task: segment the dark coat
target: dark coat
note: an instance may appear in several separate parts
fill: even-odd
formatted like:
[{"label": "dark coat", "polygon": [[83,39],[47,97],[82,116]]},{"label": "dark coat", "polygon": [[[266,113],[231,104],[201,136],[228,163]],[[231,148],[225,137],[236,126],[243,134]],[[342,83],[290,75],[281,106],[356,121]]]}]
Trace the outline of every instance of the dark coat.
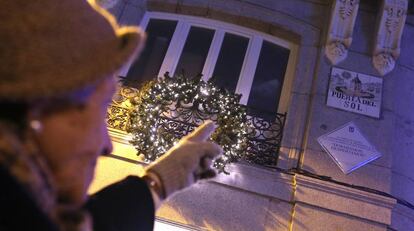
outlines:
[{"label": "dark coat", "polygon": [[[153,230],[155,215],[155,210],[150,190],[142,179],[134,176],[129,176],[123,180],[107,187],[95,194],[91,196],[85,207],[92,214],[94,225],[94,231],[145,231]],[[29,194],[11,177],[9,173],[0,167],[0,231],[58,231],[57,227],[48,218],[36,205]]]}]

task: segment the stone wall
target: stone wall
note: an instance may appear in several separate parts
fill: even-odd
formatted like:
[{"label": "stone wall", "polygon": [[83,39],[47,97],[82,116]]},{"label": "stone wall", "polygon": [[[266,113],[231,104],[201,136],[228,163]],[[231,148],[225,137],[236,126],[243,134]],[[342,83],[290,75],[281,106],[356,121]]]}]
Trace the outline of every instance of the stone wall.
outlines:
[{"label": "stone wall", "polygon": [[[407,17],[407,21],[402,38],[402,52],[397,64],[396,70],[389,77],[394,83],[391,92],[392,104],[393,106],[391,110],[395,117],[393,133],[389,137],[393,140],[392,153],[392,179],[391,184],[392,188],[391,193],[414,204],[414,170],[413,172],[414,161],[413,157],[414,151],[414,71],[414,58],[413,54],[414,48],[414,16],[412,15]],[[414,212],[400,206],[396,206],[393,221],[393,226],[398,230],[414,230]]]},{"label": "stone wall", "polygon": [[[383,97],[381,117],[376,119],[331,108],[325,105],[331,66],[324,56],[324,45],[331,4],[329,0],[126,0],[121,0],[111,11],[122,24],[138,24],[146,11],[159,11],[210,18],[251,28],[295,42],[299,49],[286,126],[283,139],[279,167],[286,169],[297,166],[316,174],[328,176],[337,181],[363,186],[389,193],[414,203],[414,160],[411,156],[414,152],[414,57],[414,17],[409,15],[403,35],[401,55],[394,70],[384,77]],[[414,230],[414,211],[398,204],[392,199],[299,175],[292,175],[248,165],[232,165],[230,176],[220,176],[212,182],[204,182],[173,197],[158,211],[157,216],[185,224],[189,224],[208,230],[384,230],[390,229],[403,230]],[[345,176],[316,141],[318,137],[350,121],[354,121],[372,144],[383,154],[381,158]],[[347,59],[336,66],[349,70],[378,76],[371,62],[372,45],[375,39],[376,16],[378,5],[377,1],[362,0],[354,31],[353,41]],[[134,168],[132,163],[118,159],[109,160],[105,158],[101,162],[109,168],[128,169]],[[108,175],[102,166],[98,173],[98,185],[107,184]],[[115,156],[135,159],[124,149],[115,149]],[[115,166],[110,167],[108,161],[116,162]]]}]

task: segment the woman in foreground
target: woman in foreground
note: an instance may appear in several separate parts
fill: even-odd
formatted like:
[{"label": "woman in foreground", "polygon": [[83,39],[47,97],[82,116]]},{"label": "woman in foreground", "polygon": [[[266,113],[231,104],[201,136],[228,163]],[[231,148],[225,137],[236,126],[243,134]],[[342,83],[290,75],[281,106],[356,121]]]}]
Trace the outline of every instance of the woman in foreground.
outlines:
[{"label": "woman in foreground", "polygon": [[111,15],[93,3],[82,0],[46,0],[36,1],[14,0],[1,2],[0,11],[0,169],[0,230],[71,230],[94,231],[111,230],[153,230],[155,210],[164,199],[176,192],[191,185],[199,179],[213,177],[215,172],[210,166],[211,160],[221,153],[221,147],[207,140],[215,128],[211,122],[207,122],[183,139],[160,159],[147,167],[143,176],[131,176],[89,197],[86,192],[93,178],[96,161],[99,156],[111,153],[112,148],[105,121],[107,107],[116,88],[114,76],[123,65],[137,56],[143,45],[144,35],[137,27],[119,27]]}]

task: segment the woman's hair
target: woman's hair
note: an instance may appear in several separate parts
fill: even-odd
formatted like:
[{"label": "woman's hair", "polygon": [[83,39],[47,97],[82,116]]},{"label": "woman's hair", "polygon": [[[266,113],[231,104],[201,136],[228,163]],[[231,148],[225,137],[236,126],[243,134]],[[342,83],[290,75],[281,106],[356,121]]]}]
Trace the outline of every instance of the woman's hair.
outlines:
[{"label": "woman's hair", "polygon": [[29,107],[28,103],[24,102],[15,102],[11,101],[1,100],[0,103],[0,122],[2,123],[11,124],[15,126],[18,130],[23,130],[27,127],[26,118],[29,108]]}]

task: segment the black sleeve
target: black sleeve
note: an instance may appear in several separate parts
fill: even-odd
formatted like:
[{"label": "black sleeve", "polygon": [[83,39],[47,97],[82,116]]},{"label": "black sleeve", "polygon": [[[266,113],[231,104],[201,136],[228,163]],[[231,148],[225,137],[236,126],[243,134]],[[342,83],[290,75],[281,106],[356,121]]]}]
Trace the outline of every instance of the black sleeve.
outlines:
[{"label": "black sleeve", "polygon": [[10,231],[31,230],[54,231],[58,231],[58,227],[56,227],[48,217],[37,205],[30,194],[16,181],[6,169],[0,166],[0,182],[1,186],[0,193],[0,231]]},{"label": "black sleeve", "polygon": [[86,209],[89,210],[93,218],[94,227],[94,231],[152,231],[154,226],[155,212],[154,204],[150,190],[145,181],[138,177],[130,176],[117,183],[111,185],[91,196],[86,205]]}]

